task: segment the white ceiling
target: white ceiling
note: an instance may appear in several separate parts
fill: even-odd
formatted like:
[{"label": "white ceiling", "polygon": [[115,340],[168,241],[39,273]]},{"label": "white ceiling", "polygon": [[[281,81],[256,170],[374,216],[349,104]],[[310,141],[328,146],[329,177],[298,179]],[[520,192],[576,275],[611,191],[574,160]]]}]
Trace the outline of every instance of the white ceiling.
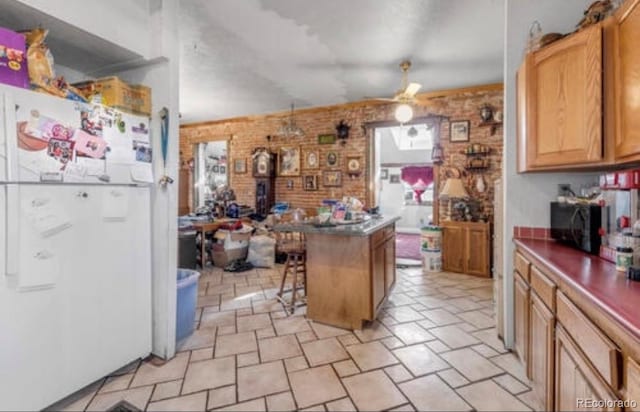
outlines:
[{"label": "white ceiling", "polygon": [[181,0],[180,108],[183,123],[211,120],[286,110],[293,101],[297,107],[318,106],[361,100],[368,96],[391,97],[400,86],[401,73],[398,64],[407,57],[413,62],[408,79],[423,84],[422,91],[440,90],[502,81],[503,62],[504,0],[321,0]]}]

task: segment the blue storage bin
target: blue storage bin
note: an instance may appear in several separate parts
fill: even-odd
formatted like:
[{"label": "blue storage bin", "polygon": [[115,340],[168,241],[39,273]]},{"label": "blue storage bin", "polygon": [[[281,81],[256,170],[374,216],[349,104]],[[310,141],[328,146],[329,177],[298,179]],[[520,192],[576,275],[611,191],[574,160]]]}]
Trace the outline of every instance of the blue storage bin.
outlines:
[{"label": "blue storage bin", "polygon": [[197,283],[200,273],[196,271],[187,269],[178,269],[177,274],[177,293],[176,316],[176,342],[181,341],[193,333],[197,296]]}]

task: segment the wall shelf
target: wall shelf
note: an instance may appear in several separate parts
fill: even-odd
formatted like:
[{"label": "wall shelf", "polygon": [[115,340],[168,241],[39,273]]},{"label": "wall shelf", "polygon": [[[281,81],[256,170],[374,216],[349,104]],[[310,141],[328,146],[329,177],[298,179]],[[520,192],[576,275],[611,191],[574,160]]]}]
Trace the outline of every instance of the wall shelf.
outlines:
[{"label": "wall shelf", "polygon": [[490,127],[490,133],[492,137],[495,133],[498,127],[501,127],[503,123],[502,122],[490,121],[486,121],[488,122],[483,122],[478,125],[478,127]]},{"label": "wall shelf", "polygon": [[488,170],[490,166],[488,165],[486,166],[464,166],[465,170],[475,172]]}]

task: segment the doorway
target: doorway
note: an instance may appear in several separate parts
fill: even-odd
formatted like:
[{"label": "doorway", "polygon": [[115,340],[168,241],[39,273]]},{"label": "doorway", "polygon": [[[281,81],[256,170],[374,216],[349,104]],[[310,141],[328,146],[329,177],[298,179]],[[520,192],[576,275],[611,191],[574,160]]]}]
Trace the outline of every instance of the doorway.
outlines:
[{"label": "doorway", "polygon": [[374,141],[374,174],[375,178],[374,193],[376,203],[380,208],[381,213],[387,215],[396,215],[401,217],[396,226],[396,252],[399,264],[420,264],[420,228],[437,221],[437,193],[437,170],[431,160],[432,149],[438,138],[438,124],[430,119],[423,121],[418,120],[412,124],[375,127],[373,135]]}]

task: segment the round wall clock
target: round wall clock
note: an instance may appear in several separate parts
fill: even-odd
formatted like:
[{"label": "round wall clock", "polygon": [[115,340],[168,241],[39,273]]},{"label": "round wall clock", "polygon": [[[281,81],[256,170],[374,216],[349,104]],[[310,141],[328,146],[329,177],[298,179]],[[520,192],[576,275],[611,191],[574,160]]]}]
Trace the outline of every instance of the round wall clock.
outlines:
[{"label": "round wall clock", "polygon": [[353,158],[348,160],[348,170],[351,172],[360,170],[360,163],[359,159]]}]

